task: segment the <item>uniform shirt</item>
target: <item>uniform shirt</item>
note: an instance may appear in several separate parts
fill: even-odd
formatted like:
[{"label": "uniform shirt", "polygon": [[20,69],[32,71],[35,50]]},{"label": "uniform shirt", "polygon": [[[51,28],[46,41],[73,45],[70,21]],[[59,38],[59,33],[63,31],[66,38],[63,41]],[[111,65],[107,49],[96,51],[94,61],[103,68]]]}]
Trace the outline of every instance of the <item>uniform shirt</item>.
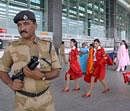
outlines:
[{"label": "uniform shirt", "polygon": [[[16,74],[20,69],[26,65],[27,65],[30,60],[32,56],[38,56],[40,58],[39,63],[40,61],[40,68],[41,72],[51,71],[53,69],[61,68],[57,55],[55,49],[53,45],[51,45],[51,42],[45,40],[41,40],[37,39],[33,42],[22,38],[18,40],[11,43],[11,45],[6,48],[2,57],[2,60],[0,64],[0,71],[3,71],[9,73],[10,71],[14,73],[12,74]],[[31,92],[38,92],[44,90],[49,85],[47,81],[48,80],[36,80],[26,77],[24,79],[24,86],[23,90],[25,90]],[[50,64],[49,64],[41,59],[42,57],[43,58],[47,60]],[[51,50],[50,48],[51,46]],[[49,51],[50,49],[50,53]]]},{"label": "uniform shirt", "polygon": [[63,43],[60,47],[60,54],[63,55],[65,54],[65,48]]}]

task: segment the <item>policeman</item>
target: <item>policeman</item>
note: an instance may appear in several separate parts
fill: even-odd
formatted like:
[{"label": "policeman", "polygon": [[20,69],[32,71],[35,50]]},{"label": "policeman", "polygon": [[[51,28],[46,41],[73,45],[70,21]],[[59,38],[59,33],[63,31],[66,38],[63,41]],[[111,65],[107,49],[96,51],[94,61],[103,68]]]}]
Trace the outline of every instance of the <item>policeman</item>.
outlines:
[{"label": "policeman", "polygon": [[62,66],[66,64],[67,64],[65,54],[65,48],[64,41],[62,41],[59,49],[60,55],[60,62]]},{"label": "policeman", "polygon": [[[16,92],[15,101],[15,111],[55,111],[52,96],[49,90],[49,83],[48,81],[58,76],[61,67],[56,53],[54,47],[51,42],[45,40],[41,40],[36,37],[35,31],[37,27],[36,19],[34,13],[28,10],[26,10],[19,12],[14,18],[14,23],[16,23],[18,28],[18,30],[21,36],[18,40],[13,42],[6,48],[2,57],[2,61],[0,64],[0,77],[3,82],[9,86],[12,90]],[[30,60],[32,56],[37,56],[39,59],[39,65],[34,70],[30,70],[27,66],[27,65]],[[8,75],[8,74],[11,70],[15,76],[21,69],[23,69],[24,77],[24,81],[17,79],[12,80]]]}]

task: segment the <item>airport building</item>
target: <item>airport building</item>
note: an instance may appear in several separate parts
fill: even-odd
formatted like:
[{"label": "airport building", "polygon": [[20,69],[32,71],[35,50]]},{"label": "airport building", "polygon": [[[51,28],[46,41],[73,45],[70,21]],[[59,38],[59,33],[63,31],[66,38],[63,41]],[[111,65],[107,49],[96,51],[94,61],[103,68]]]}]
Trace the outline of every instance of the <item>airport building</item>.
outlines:
[{"label": "airport building", "polygon": [[130,4],[129,0],[0,0],[0,33],[6,33],[12,35],[18,35],[17,26],[13,23],[13,19],[16,14],[17,13],[22,10],[27,10],[27,9],[31,10],[35,13],[37,21],[38,26],[37,30],[37,34],[41,34],[43,32],[52,32],[53,34],[53,40],[55,44],[55,45],[59,45],[62,39],[76,38],[78,40],[93,40],[94,38],[98,38],[105,42],[106,43],[108,47],[114,46],[114,42],[117,42],[123,39],[129,42],[130,38]]}]

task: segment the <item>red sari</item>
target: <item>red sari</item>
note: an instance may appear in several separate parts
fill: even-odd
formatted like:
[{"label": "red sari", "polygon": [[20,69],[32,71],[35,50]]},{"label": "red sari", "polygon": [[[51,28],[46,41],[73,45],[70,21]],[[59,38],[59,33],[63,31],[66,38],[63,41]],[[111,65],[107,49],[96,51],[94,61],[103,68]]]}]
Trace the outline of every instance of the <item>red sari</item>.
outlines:
[{"label": "red sari", "polygon": [[70,67],[66,74],[69,74],[70,75],[70,79],[73,80],[80,78],[82,76],[82,72],[80,66],[80,64],[79,64],[77,56],[79,55],[79,53],[76,47],[75,49],[71,49],[71,52],[69,54],[69,61]]},{"label": "red sari", "polygon": [[85,81],[89,83],[91,82],[91,76],[93,75],[94,67],[94,48],[90,48],[89,51],[89,53],[87,61],[87,66],[86,70],[87,68],[86,74],[84,78]]},{"label": "red sari", "polygon": [[100,49],[97,49],[96,53],[95,57],[96,55],[96,60],[94,64],[94,73],[93,73],[96,80],[98,79],[99,80],[103,80],[105,78],[106,64],[106,59],[104,58],[105,54],[104,48],[101,47]]},{"label": "red sari", "polygon": [[98,80],[103,80],[105,77],[105,71],[106,67],[105,69],[106,63],[106,61],[104,57],[105,53],[104,49],[103,48],[97,49],[95,56],[96,56],[96,60],[94,63],[94,49],[89,51],[90,55],[89,54],[90,58],[88,58],[87,72],[84,78],[85,81],[89,83],[91,82],[91,77],[93,76],[95,78],[95,82]]}]

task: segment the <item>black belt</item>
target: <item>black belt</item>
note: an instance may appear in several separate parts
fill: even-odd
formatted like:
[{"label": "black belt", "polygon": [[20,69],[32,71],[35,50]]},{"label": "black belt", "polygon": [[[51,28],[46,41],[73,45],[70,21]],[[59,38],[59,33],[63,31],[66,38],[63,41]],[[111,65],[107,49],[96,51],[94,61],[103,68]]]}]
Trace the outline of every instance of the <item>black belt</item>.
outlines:
[{"label": "black belt", "polygon": [[41,95],[47,91],[49,87],[46,88],[46,89],[40,92],[36,93],[35,93],[24,91],[20,90],[22,91],[16,91],[22,94],[23,95],[30,97],[37,97]]}]

